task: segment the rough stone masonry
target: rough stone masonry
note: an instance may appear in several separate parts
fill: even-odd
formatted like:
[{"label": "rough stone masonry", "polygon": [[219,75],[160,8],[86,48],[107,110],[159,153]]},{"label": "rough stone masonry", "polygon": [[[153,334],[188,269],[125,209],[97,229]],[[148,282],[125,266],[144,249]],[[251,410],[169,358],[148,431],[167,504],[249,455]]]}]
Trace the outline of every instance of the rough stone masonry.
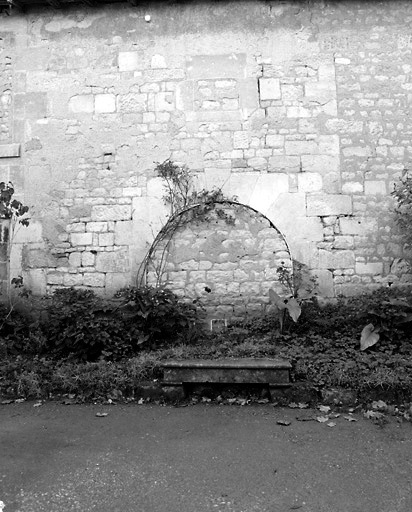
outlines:
[{"label": "rough stone masonry", "polygon": [[[221,187],[226,195],[236,195],[241,203],[258,211],[248,220],[271,223],[283,233],[292,257],[307,266],[317,278],[323,296],[349,295],[392,282],[407,283],[401,238],[396,228],[390,191],[409,161],[412,150],[410,105],[412,100],[412,4],[407,1],[346,1],[334,2],[226,1],[173,3],[72,5],[60,11],[44,5],[0,16],[0,179],[13,181],[19,197],[30,207],[31,224],[14,234],[10,277],[21,274],[34,293],[42,294],[62,286],[90,287],[107,294],[134,282],[139,265],[169,212],[162,199],[163,187],[153,168],[167,158],[194,171],[199,188]],[[241,262],[247,260],[251,275],[267,286],[277,280],[272,270],[266,272],[263,258],[248,234],[236,251],[241,253],[236,263],[227,257],[231,273],[219,275],[211,268],[220,262],[216,253],[208,264],[206,251],[198,258],[193,250],[186,261],[176,249],[170,265],[169,286],[200,293],[212,280],[216,293],[230,298],[239,297]],[[250,277],[243,296],[262,294]],[[204,237],[201,232],[193,233],[194,240]]]}]

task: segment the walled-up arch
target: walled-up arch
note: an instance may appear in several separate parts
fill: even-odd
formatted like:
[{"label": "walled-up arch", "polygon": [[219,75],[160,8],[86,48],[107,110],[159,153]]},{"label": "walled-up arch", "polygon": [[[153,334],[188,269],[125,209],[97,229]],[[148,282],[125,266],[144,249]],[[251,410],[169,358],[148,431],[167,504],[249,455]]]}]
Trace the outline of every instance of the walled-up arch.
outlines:
[{"label": "walled-up arch", "polygon": [[273,287],[278,293],[287,294],[291,290],[284,289],[280,283],[277,269],[281,264],[292,269],[292,260],[288,246],[284,236],[266,216],[250,206],[232,201],[225,201],[205,209],[204,205],[196,205],[170,219],[160,232],[146,258],[139,279],[144,278],[148,284],[164,284],[180,296],[192,299],[200,299],[210,317],[232,319],[260,313],[265,310],[268,303],[268,290]]}]

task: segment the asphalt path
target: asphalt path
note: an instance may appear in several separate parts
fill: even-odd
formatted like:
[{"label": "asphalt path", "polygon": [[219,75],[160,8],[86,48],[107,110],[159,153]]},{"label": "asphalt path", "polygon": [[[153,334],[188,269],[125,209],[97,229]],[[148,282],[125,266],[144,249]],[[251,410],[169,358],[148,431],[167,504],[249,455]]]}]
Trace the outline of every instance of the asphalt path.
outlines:
[{"label": "asphalt path", "polygon": [[[276,408],[269,404],[244,406],[205,404],[182,407],[150,405],[65,405],[51,401],[35,408],[33,401],[0,406],[0,499],[5,505],[4,512],[98,512],[286,512],[292,510],[303,512],[412,512],[412,424],[392,419],[382,427],[359,415],[353,415],[358,421],[349,422],[341,416],[333,420],[335,427],[315,421],[297,421],[296,416],[317,414],[315,411]],[[284,420],[292,422],[289,426],[277,424]],[[105,416],[96,416],[97,413],[109,413]]]}]

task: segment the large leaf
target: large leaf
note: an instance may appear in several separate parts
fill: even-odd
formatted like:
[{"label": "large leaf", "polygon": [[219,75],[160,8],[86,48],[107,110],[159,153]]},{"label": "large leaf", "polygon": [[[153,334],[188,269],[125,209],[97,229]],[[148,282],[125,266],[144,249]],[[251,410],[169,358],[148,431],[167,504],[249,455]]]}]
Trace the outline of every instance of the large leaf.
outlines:
[{"label": "large leaf", "polygon": [[292,297],[292,298],[288,299],[287,304],[286,302],[286,307],[293,321],[296,322],[300,316],[301,312],[301,308],[299,304],[296,299]]},{"label": "large leaf", "polygon": [[363,351],[370,347],[374,345],[378,342],[380,336],[379,333],[379,328],[375,329],[374,325],[370,323],[365,326],[362,331],[361,335],[360,346],[360,350]]},{"label": "large leaf", "polygon": [[273,289],[269,289],[269,294],[270,302],[272,302],[279,310],[283,310],[287,308],[287,298],[286,300],[278,295]]}]

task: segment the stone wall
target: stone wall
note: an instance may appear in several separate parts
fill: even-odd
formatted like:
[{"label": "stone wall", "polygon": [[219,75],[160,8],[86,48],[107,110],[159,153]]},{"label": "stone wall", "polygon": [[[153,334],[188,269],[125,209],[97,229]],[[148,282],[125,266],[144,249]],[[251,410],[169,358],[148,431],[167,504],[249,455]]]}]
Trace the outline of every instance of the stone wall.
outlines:
[{"label": "stone wall", "polygon": [[[390,193],[403,168],[410,163],[412,124],[409,114],[412,90],[411,36],[412,6],[408,1],[277,2],[246,1],[242,2],[191,2],[175,4],[156,2],[145,7],[119,3],[93,7],[72,6],[60,12],[45,7],[1,17],[0,46],[0,179],[12,179],[24,202],[31,207],[32,222],[16,234],[12,252],[11,275],[21,274],[35,293],[45,293],[57,286],[86,286],[108,294],[134,281],[138,267],[169,212],[162,202],[163,188],[154,171],[156,163],[169,159],[193,169],[199,188],[221,187],[227,195],[237,195],[241,203],[259,211],[285,235],[293,257],[313,270],[325,296],[346,295],[391,282],[407,282],[401,241],[395,225]],[[253,256],[257,269],[261,268],[261,258]]]},{"label": "stone wall", "polygon": [[179,224],[176,230],[174,226],[170,237],[166,236],[154,245],[154,251],[144,268],[148,284],[155,285],[159,280],[170,288],[178,295],[195,301],[199,300],[209,318],[244,318],[249,315],[261,314],[265,312],[268,303],[269,289],[273,288],[280,296],[289,296],[293,290],[284,283],[279,283],[278,267],[284,267],[291,274],[292,262],[288,246],[282,235],[267,219],[257,212],[242,205],[222,203],[206,214],[199,214],[194,208],[179,216]]}]

